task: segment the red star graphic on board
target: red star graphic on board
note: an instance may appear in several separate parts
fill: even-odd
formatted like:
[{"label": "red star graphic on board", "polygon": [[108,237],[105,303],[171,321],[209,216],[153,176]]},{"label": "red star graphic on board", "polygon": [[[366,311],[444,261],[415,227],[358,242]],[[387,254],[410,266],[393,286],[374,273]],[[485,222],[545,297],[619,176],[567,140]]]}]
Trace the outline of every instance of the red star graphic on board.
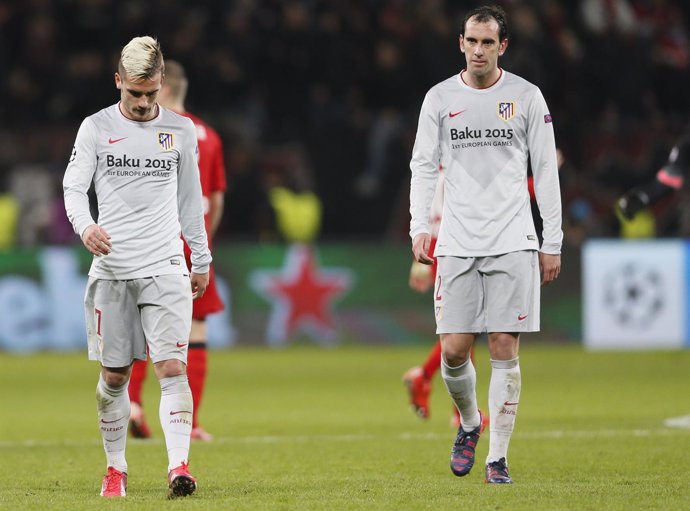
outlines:
[{"label": "red star graphic on board", "polygon": [[282,345],[298,331],[305,332],[318,342],[331,345],[337,338],[332,312],[334,301],[340,297],[351,288],[352,275],[350,270],[343,268],[323,268],[319,266],[312,248],[302,245],[292,245],[288,251],[281,271],[257,270],[250,275],[250,286],[272,303],[273,307],[268,325],[267,336],[269,343],[275,345]]}]

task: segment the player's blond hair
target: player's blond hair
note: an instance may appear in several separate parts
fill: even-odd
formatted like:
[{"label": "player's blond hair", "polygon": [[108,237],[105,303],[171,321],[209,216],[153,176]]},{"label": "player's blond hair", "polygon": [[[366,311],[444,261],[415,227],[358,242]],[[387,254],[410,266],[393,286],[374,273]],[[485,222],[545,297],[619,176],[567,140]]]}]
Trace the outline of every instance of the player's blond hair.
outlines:
[{"label": "player's blond hair", "polygon": [[118,70],[121,75],[126,75],[132,81],[137,82],[152,78],[160,72],[164,74],[165,70],[164,60],[159,42],[154,37],[147,36],[133,38],[128,44],[123,47],[118,65]]}]

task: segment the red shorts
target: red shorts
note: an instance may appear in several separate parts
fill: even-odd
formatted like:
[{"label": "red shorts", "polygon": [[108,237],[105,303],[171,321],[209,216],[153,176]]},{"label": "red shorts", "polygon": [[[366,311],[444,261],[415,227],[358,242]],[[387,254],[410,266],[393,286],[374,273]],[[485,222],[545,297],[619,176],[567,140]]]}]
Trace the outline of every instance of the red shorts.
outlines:
[{"label": "red shorts", "polygon": [[[199,298],[193,301],[193,307],[192,318],[198,320],[204,320],[209,314],[219,312],[225,309],[224,304],[218,293],[215,282],[213,266],[211,266],[209,273],[209,283],[204,294]],[[188,268],[191,268],[191,251],[185,242],[184,244],[184,253]]]}]

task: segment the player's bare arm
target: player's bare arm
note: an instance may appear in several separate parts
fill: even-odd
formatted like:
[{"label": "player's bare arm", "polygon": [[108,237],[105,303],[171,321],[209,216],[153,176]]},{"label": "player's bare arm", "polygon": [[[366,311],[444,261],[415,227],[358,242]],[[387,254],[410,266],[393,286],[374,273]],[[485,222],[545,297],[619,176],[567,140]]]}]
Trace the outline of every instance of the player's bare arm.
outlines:
[{"label": "player's bare arm", "polygon": [[433,264],[433,258],[429,257],[428,253],[430,248],[431,238],[430,234],[426,233],[422,233],[415,236],[412,245],[412,249],[415,261],[419,262],[423,264],[429,265]]},{"label": "player's bare arm", "polygon": [[222,218],[224,207],[224,192],[220,191],[213,191],[209,199],[209,206],[210,228],[210,238],[214,237],[220,224]]},{"label": "player's bare arm", "polygon": [[205,292],[209,282],[209,273],[199,273],[191,272],[190,279],[193,299],[201,298]]},{"label": "player's bare arm", "polygon": [[111,237],[103,228],[96,224],[93,224],[85,229],[82,235],[82,241],[87,250],[96,256],[108,255],[112,249]]},{"label": "player's bare arm", "polygon": [[539,252],[539,261],[542,277],[541,285],[544,286],[554,281],[559,276],[561,267],[561,256],[559,255],[546,254],[542,252]]}]

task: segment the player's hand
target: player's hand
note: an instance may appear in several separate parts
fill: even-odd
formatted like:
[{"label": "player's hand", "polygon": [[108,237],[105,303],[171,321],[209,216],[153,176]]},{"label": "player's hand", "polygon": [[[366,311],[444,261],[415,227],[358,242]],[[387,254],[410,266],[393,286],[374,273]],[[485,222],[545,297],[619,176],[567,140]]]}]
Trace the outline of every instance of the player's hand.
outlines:
[{"label": "player's hand", "polygon": [[540,269],[542,277],[541,284],[543,286],[547,285],[555,280],[559,276],[561,267],[561,256],[559,255],[546,254],[542,252],[539,252],[539,259]]},{"label": "player's hand", "polygon": [[82,241],[87,250],[96,256],[99,257],[103,255],[108,255],[112,250],[111,236],[103,228],[96,224],[93,224],[85,229],[82,235]]},{"label": "player's hand", "polygon": [[209,283],[209,273],[196,273],[192,272],[190,276],[191,287],[193,300],[200,298],[204,294]]},{"label": "player's hand", "polygon": [[409,286],[414,290],[421,293],[427,292],[433,286],[432,274],[432,270],[430,266],[416,261],[413,261],[410,271],[409,280]]},{"label": "player's hand", "polygon": [[633,190],[626,193],[618,199],[617,206],[623,217],[627,220],[631,220],[638,212],[646,207],[649,199],[643,194],[635,190]]},{"label": "player's hand", "polygon": [[431,237],[427,232],[416,235],[412,243],[412,250],[415,261],[427,265],[433,264],[434,260],[428,254],[431,241]]}]

